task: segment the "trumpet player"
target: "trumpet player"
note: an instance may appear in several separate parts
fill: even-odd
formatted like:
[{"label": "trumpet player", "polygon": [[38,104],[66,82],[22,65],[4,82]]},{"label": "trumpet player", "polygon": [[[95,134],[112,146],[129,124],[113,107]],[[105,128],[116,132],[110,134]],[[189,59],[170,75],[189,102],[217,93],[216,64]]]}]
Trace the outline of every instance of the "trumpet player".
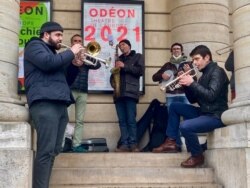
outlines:
[{"label": "trumpet player", "polygon": [[[168,125],[166,133],[167,138],[163,144],[153,150],[153,152],[164,152],[169,153],[178,152],[177,142],[179,130],[185,139],[187,150],[192,154],[189,158],[181,163],[181,166],[185,168],[193,168],[204,164],[204,160],[203,149],[199,142],[197,133],[205,133],[213,131],[214,129],[223,127],[224,125],[221,119],[221,116],[224,111],[228,109],[228,87],[229,81],[223,68],[219,67],[216,62],[214,62],[209,48],[203,45],[199,45],[192,50],[190,54],[194,63],[198,70],[202,72],[202,75],[197,82],[188,74],[180,78],[179,84],[183,86],[186,95],[190,103],[198,103],[199,107],[194,106],[190,104],[178,103],[172,103],[169,109],[169,114]],[[180,122],[180,116],[184,116],[184,121]]]},{"label": "trumpet player", "polygon": [[69,86],[74,79],[78,71],[77,67],[72,64],[72,61],[81,48],[81,44],[75,44],[69,49],[60,53],[56,51],[60,49],[60,44],[63,38],[63,29],[61,25],[55,22],[45,22],[40,29],[40,37],[34,37],[25,45],[24,59],[25,89],[29,110],[33,124],[37,134],[37,148],[34,162],[33,177],[33,188],[48,188],[51,173],[55,157],[60,153],[65,130],[68,120],[68,116],[67,107],[74,102]]},{"label": "trumpet player", "polygon": [[[88,74],[90,69],[91,69],[95,70],[100,68],[102,64],[98,61],[94,64],[92,65],[83,63],[85,58],[88,58],[89,62],[93,59],[91,57],[87,57],[85,56],[86,50],[82,49],[80,53],[78,53],[72,63],[78,66],[79,71],[76,78],[70,88],[71,88],[73,96],[75,100],[75,127],[73,136],[72,149],[73,152],[86,152],[86,150],[81,144],[83,137],[84,115],[86,110],[88,91]],[[71,46],[78,44],[82,45],[82,36],[76,34],[71,37]]]}]

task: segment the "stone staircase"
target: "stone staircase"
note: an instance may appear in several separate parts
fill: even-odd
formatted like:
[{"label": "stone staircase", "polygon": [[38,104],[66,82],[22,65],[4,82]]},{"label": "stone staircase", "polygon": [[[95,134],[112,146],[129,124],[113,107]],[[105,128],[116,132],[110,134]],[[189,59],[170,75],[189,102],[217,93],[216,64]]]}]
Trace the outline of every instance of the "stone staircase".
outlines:
[{"label": "stone staircase", "polygon": [[165,154],[143,153],[115,153],[109,152],[111,153],[64,153],[59,155],[56,159],[51,177],[50,188],[128,188],[223,188],[223,186],[215,183],[214,171],[209,167],[186,169],[180,167],[180,163],[190,155],[185,152],[177,154]]}]

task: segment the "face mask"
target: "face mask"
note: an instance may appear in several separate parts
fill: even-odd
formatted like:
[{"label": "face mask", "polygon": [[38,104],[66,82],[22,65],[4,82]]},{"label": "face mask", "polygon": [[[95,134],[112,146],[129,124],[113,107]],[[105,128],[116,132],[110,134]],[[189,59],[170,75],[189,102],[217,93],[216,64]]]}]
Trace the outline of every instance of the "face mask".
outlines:
[{"label": "face mask", "polygon": [[174,60],[175,59],[179,59],[182,55],[177,56],[177,57],[173,55]]}]

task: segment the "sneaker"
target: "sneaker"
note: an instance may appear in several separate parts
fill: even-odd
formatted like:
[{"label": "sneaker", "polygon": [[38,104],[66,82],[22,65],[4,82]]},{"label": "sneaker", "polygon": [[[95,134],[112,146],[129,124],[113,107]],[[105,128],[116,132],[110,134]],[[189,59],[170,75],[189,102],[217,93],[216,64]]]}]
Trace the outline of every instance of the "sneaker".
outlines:
[{"label": "sneaker", "polygon": [[115,149],[115,152],[130,152],[130,151],[129,147],[125,145],[123,145],[119,146],[119,147]]},{"label": "sneaker", "polygon": [[79,153],[83,153],[87,152],[86,148],[84,148],[84,147],[80,145],[81,146],[74,147],[72,148],[72,152]]}]

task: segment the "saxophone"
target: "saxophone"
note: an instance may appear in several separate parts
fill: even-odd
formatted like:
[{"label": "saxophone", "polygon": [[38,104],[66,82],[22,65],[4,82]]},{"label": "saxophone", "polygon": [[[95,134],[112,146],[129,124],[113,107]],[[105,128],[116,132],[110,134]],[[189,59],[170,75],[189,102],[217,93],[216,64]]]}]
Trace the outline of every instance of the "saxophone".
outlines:
[{"label": "saxophone", "polygon": [[[120,97],[120,67],[114,67],[110,70],[111,74],[111,85],[114,89],[114,91],[113,95],[114,99],[116,99]],[[117,44],[115,48],[115,62],[119,60],[118,49],[119,45]]]}]

